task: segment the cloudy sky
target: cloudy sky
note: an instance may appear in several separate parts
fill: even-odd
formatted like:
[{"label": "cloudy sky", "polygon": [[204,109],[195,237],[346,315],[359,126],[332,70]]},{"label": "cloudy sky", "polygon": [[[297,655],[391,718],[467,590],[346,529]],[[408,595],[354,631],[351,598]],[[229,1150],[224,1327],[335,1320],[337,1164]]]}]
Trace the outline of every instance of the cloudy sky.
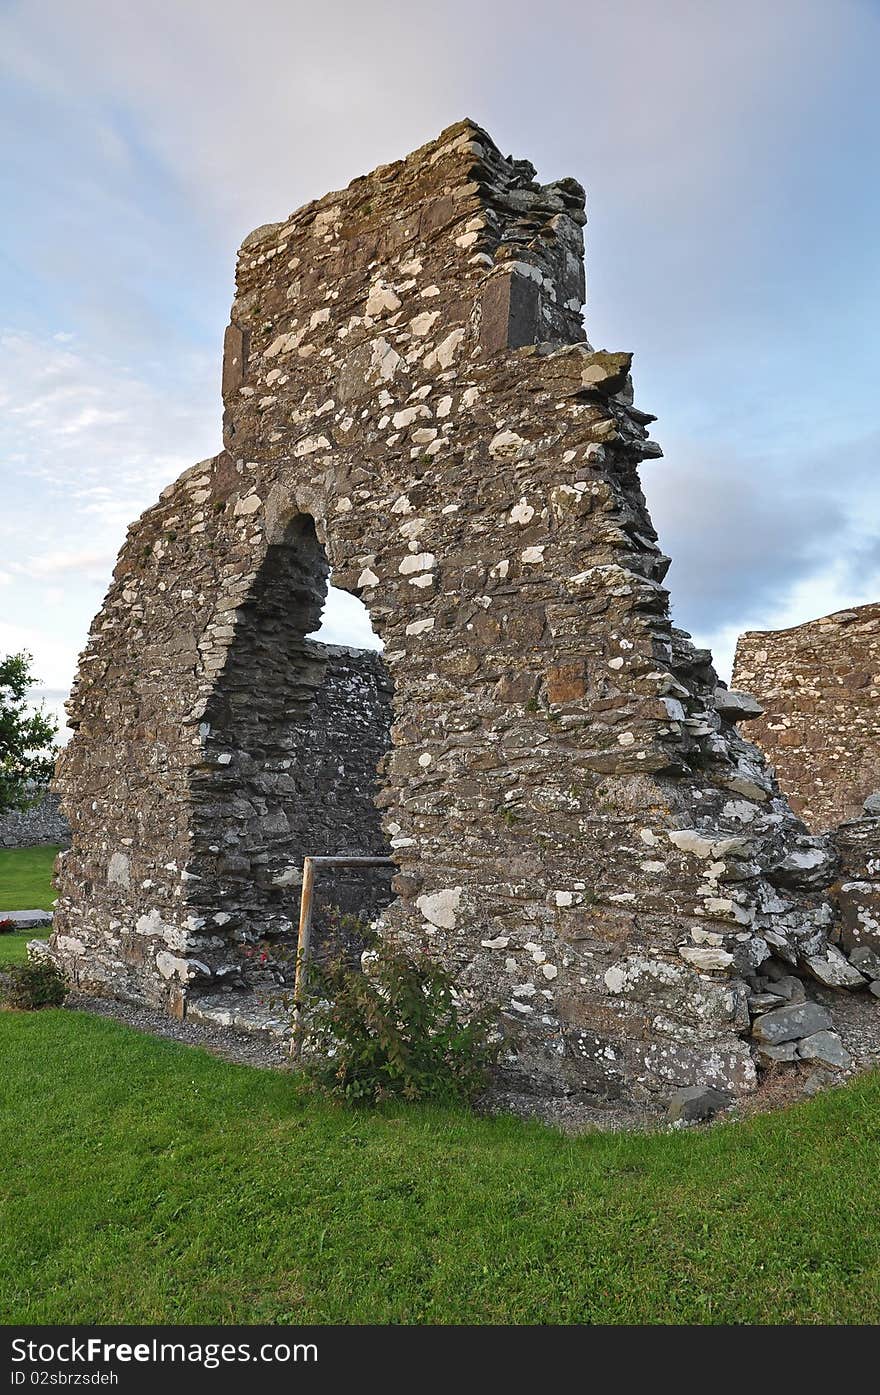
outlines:
[{"label": "cloudy sky", "polygon": [[[182,468],[217,451],[220,441],[219,362],[238,242],[249,230],[414,148],[466,114],[487,127],[504,151],[531,158],[545,180],[572,173],[588,187],[588,335],[596,347],[634,349],[637,403],[660,417],[654,430],[667,458],[643,466],[644,483],[664,547],[675,559],[670,574],[676,621],[713,647],[724,672],[741,629],[779,627],[880,597],[880,433],[876,409],[880,324],[877,256],[880,4],[875,0],[513,0],[501,7],[474,0],[247,0],[150,0],[0,0],[0,200],[4,209],[0,240],[0,653],[28,647],[50,703],[62,699],[127,525]],[[361,617],[335,605],[328,616],[331,638],[362,637]]]}]

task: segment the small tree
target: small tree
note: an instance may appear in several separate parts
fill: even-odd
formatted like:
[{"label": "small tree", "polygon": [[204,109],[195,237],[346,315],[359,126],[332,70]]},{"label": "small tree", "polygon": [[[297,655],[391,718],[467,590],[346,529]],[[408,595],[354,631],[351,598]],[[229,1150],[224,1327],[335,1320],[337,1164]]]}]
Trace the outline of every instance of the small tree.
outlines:
[{"label": "small tree", "polygon": [[27,694],[35,681],[31,674],[32,655],[22,652],[0,659],[0,813],[13,809],[26,808],[31,801],[28,786],[32,782],[43,786],[51,778],[57,749],[53,743],[58,730],[58,723],[40,707],[36,712],[28,709]]}]

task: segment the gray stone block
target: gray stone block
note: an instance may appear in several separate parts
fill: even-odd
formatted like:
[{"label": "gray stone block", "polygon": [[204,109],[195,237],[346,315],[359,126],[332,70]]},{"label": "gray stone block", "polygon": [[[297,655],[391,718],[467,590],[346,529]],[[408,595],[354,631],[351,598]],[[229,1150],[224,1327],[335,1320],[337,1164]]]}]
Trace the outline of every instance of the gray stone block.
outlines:
[{"label": "gray stone block", "polygon": [[849,1069],[853,1063],[852,1058],[837,1034],[826,1029],[800,1040],[798,1047],[798,1053],[801,1059],[816,1061],[840,1069]]},{"label": "gray stone block", "polygon": [[671,1121],[701,1122],[709,1119],[732,1103],[732,1096],[713,1087],[693,1086],[676,1090],[670,1099],[667,1111],[667,1119]]},{"label": "gray stone block", "polygon": [[776,1009],[756,1019],[752,1025],[752,1035],[756,1040],[769,1045],[777,1045],[786,1041],[799,1039],[832,1027],[832,1016],[826,1009],[812,1001]]},{"label": "gray stone block", "polygon": [[10,919],[14,921],[17,930],[22,931],[31,930],[52,925],[53,921],[53,916],[52,912],[39,909],[31,910],[9,911],[0,910],[0,920]]}]

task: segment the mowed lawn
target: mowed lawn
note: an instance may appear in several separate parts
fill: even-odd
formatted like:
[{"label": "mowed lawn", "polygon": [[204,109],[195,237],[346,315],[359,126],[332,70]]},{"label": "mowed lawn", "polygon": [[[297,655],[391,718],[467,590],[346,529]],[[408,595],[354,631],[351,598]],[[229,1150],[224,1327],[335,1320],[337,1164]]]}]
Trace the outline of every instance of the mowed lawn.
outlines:
[{"label": "mowed lawn", "polygon": [[360,1114],[309,1096],[292,1076],[242,1067],[84,1013],[0,1013],[0,1206],[0,1314],[7,1323],[870,1323],[880,1322],[880,1076],[874,1074],[780,1113],[682,1134],[565,1136],[513,1118],[482,1120],[455,1109],[406,1107]]},{"label": "mowed lawn", "polygon": [[[3,911],[34,909],[51,910],[56,894],[51,881],[54,862],[59,849],[55,846],[39,846],[25,849],[0,849],[0,919]],[[0,964],[25,961],[26,945],[29,939],[47,936],[48,929],[0,935]]]},{"label": "mowed lawn", "polygon": [[[0,1320],[9,1323],[880,1323],[880,1073],[781,1113],[688,1133],[586,1136],[576,1140],[512,1119],[482,1120],[455,1109],[406,1108],[373,1113],[344,1110],[308,1094],[293,1076],[257,1071],[78,1012],[0,1013]],[[54,847],[0,852],[0,907],[51,906]],[[27,935],[0,936],[0,963],[23,958]]]}]

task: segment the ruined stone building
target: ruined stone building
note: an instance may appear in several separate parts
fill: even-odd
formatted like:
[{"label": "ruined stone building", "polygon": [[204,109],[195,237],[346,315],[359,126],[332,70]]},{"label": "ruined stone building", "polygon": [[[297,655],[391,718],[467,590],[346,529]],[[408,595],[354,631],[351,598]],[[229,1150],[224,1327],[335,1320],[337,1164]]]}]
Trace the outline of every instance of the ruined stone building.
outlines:
[{"label": "ruined stone building", "polygon": [[749,726],[749,733],[772,762],[793,807],[813,830],[820,831],[861,815],[865,800],[880,789],[880,603],[843,611],[782,631],[745,633],[738,641],[732,682],[755,695],[765,712]]},{"label": "ruined stone building", "polygon": [[[379,932],[442,959],[471,1003],[497,1005],[506,1070],[532,1092],[644,1098],[692,1083],[746,1091],[756,1082],[749,1017],[771,1005],[755,993],[763,966],[866,984],[832,943],[836,855],[829,840],[811,835],[781,795],[763,754],[737,730],[741,708],[717,680],[709,656],[670,624],[663,556],[640,489],[638,463],[661,455],[633,398],[629,354],[592,350],[582,325],[584,189],[572,178],[542,186],[528,161],[503,157],[484,130],[464,121],[411,155],[252,233],[242,245],[223,365],[224,450],[186,472],[131,528],[83,656],[69,709],[73,737],[58,778],[74,841],[61,863],[53,954],[81,986],[220,1020],[244,1020],[260,973],[248,951],[292,932],[304,854],[390,851],[397,868],[390,884],[370,871],[323,885],[326,898],[378,914]],[[334,584],[363,599],[384,646],[382,658],[314,641],[330,567]]]}]

